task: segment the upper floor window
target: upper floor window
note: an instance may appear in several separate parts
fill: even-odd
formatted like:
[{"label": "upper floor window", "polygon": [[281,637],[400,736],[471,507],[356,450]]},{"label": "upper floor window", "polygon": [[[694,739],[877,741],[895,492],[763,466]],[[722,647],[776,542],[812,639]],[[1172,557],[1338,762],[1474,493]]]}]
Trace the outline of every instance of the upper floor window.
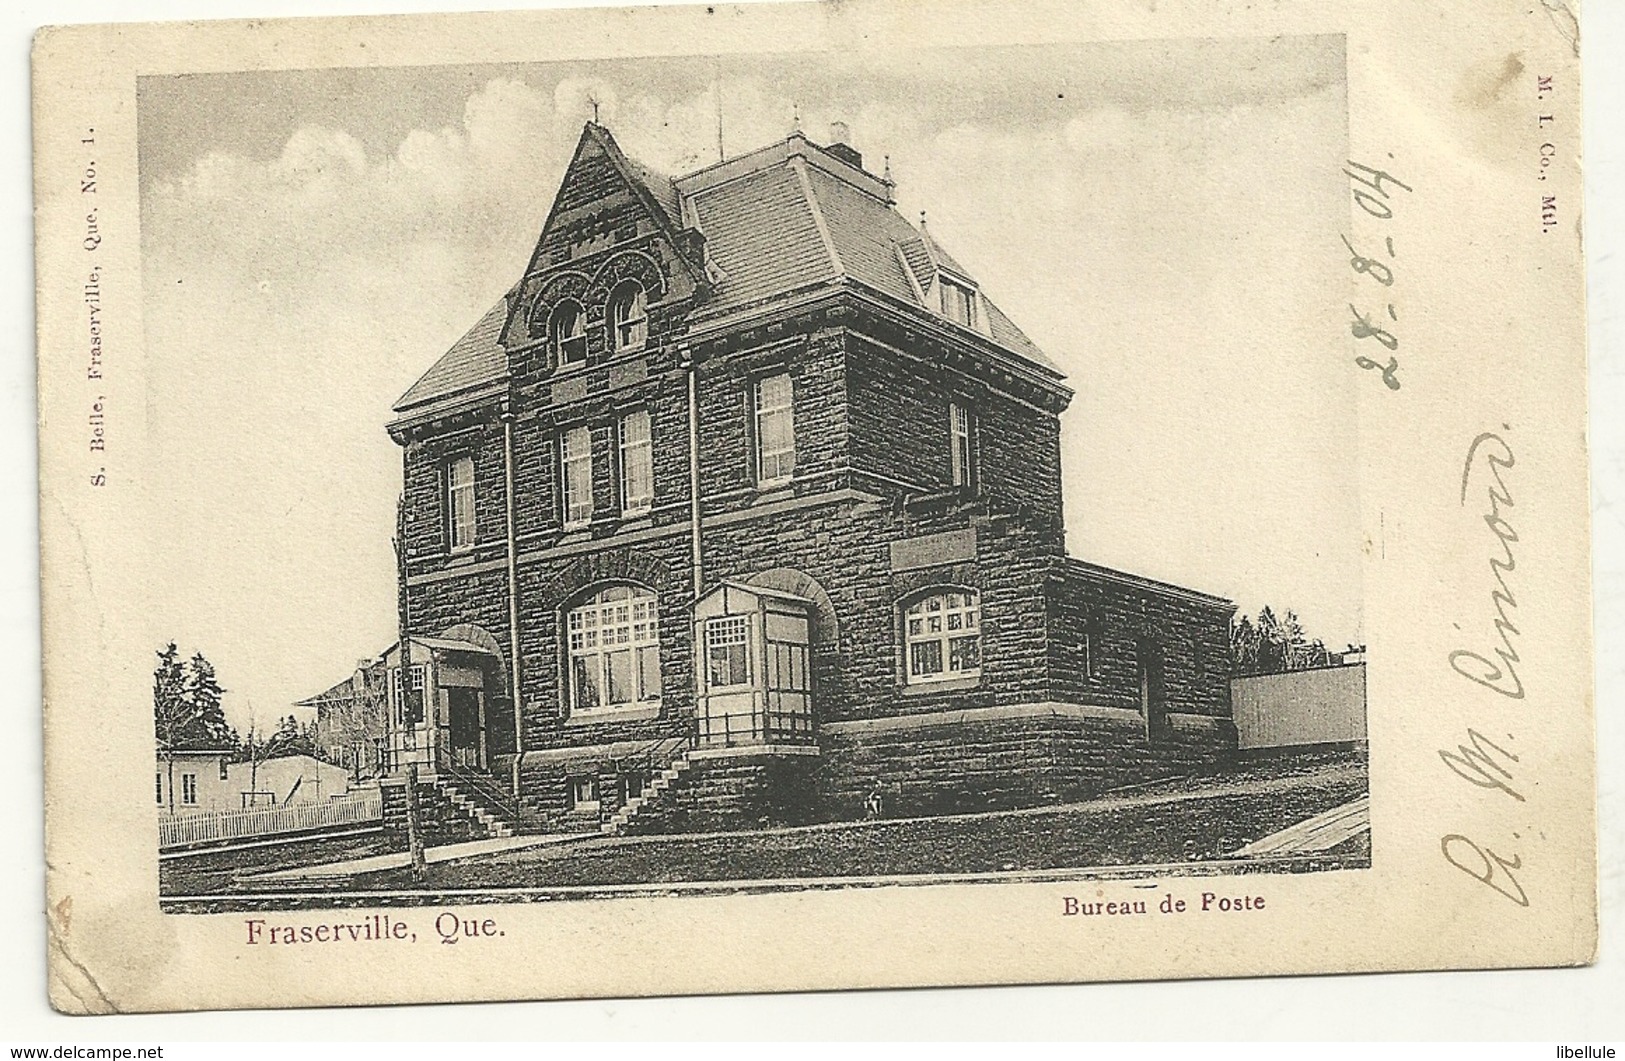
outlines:
[{"label": "upper floor window", "polygon": [[163,776],[161,772],[156,775],[156,791],[157,803],[161,804],[164,802],[163,789]]},{"label": "upper floor window", "polygon": [[791,377],[787,372],[761,378],[755,383],[754,402],[756,452],[756,476],[758,483],[773,483],[787,481],[792,476],[795,466],[795,441]]},{"label": "upper floor window", "polygon": [[943,314],[953,321],[972,328],[977,325],[975,292],[971,288],[944,278],[939,281],[941,304]]},{"label": "upper floor window", "polygon": [[613,348],[618,352],[643,348],[647,337],[646,294],[641,285],[634,281],[627,281],[616,287],[610,299],[609,312]]},{"label": "upper floor window", "polygon": [[657,599],[653,592],[638,586],[623,585],[606,587],[567,613],[570,707],[574,711],[591,711],[659,701],[661,693]]},{"label": "upper floor window", "polygon": [[620,421],[619,439],[621,506],[623,514],[641,514],[649,511],[652,505],[654,491],[650,418],[647,410],[635,410],[624,415]]},{"label": "upper floor window", "polygon": [[968,488],[975,486],[974,443],[975,429],[973,413],[968,406],[956,402],[950,403],[949,412],[952,482],[955,487]]},{"label": "upper floor window", "polygon": [[182,804],[193,805],[198,803],[197,775],[193,773],[182,773]]},{"label": "upper floor window", "polygon": [[585,425],[567,429],[561,437],[560,456],[562,516],[566,527],[579,527],[590,523],[593,511],[591,433]]},{"label": "upper floor window", "polygon": [[918,599],[905,610],[904,619],[907,683],[912,684],[980,676],[981,634],[979,596],[974,590],[947,590],[931,593]]},{"label": "upper floor window", "polygon": [[451,459],[446,468],[446,485],[448,536],[451,549],[458,550],[471,548],[475,544],[476,526],[474,484],[474,461],[469,455]]},{"label": "upper floor window", "polygon": [[572,300],[563,300],[553,311],[549,320],[549,337],[558,365],[568,365],[585,361],[587,353],[587,344],[585,328],[585,315],[580,305]]}]

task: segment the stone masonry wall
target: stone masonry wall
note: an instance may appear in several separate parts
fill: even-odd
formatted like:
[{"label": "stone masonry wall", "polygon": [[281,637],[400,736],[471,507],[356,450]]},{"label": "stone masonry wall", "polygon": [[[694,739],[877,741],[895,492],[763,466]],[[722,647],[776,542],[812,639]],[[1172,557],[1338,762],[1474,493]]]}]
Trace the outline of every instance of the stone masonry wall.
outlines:
[{"label": "stone masonry wall", "polygon": [[[1023,510],[1045,516],[1059,525],[1061,507],[1059,417],[1014,399],[970,375],[900,354],[854,333],[848,336],[847,365],[852,468],[918,485],[928,491],[947,491],[953,487],[949,415],[950,403],[961,404],[973,412],[974,491],[988,497],[992,511]],[[1059,536],[1054,550],[1062,550]]]},{"label": "stone masonry wall", "polygon": [[1235,609],[1231,603],[1140,580],[1068,559],[1054,569],[1046,587],[1052,698],[1064,701],[1140,709],[1140,667],[1149,667],[1152,694],[1168,712],[1230,718],[1229,624]]},{"label": "stone masonry wall", "polygon": [[1073,801],[1144,780],[1211,769],[1228,760],[1234,749],[1233,729],[1177,726],[1167,738],[1151,742],[1136,720],[1055,715],[955,722],[921,727],[831,731],[823,735],[819,785],[822,814],[835,820],[863,817],[865,800],[872,791],[880,790],[886,818],[972,812]]}]

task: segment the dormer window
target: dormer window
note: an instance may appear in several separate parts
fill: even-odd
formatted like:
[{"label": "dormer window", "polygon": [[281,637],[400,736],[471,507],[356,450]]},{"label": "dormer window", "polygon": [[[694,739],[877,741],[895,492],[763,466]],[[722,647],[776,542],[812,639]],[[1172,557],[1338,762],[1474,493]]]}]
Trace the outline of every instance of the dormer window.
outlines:
[{"label": "dormer window", "polygon": [[611,296],[609,308],[612,345],[617,352],[641,349],[645,343],[647,335],[646,294],[642,286],[634,281],[627,281],[615,288]]},{"label": "dormer window", "polygon": [[939,281],[939,287],[942,313],[951,320],[968,327],[976,327],[976,294],[971,288],[951,280],[944,278]]},{"label": "dormer window", "polygon": [[579,304],[570,300],[564,300],[554,309],[549,320],[549,335],[556,360],[560,366],[584,362],[587,354],[584,312]]}]

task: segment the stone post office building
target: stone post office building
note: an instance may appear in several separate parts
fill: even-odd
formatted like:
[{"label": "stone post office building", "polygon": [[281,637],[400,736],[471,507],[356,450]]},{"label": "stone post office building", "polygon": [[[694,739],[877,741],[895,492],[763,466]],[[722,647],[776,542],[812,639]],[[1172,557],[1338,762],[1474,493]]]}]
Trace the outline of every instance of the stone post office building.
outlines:
[{"label": "stone post office building", "polygon": [[[402,448],[406,505],[403,616],[412,637],[391,649],[391,765],[420,762],[425,786],[483,806],[486,828],[627,831],[691,830],[962,811],[1060,801],[1229,755],[1236,748],[1229,703],[1228,600],[1068,558],[1064,543],[1059,416],[1073,395],[1059,371],[930,234],[896,212],[890,177],[875,175],[851,146],[800,135],[672,180],[628,158],[603,126],[586,124],[529,264],[512,289],[398,401],[389,431]],[[401,696],[403,653],[413,693]]]}]

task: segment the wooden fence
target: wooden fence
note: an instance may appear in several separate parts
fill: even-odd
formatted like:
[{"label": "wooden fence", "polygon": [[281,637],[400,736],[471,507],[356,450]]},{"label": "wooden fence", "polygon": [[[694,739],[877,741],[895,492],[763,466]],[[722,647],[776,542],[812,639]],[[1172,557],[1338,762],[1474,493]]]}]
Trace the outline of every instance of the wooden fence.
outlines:
[{"label": "wooden fence", "polygon": [[160,850],[224,840],[267,837],[283,834],[373,823],[382,820],[382,798],[378,791],[325,801],[234,811],[160,815],[159,846]]},{"label": "wooden fence", "polygon": [[1321,744],[1356,743],[1367,740],[1365,664],[1340,666],[1234,678],[1231,683],[1233,718],[1237,728],[1240,748],[1246,750]]}]

